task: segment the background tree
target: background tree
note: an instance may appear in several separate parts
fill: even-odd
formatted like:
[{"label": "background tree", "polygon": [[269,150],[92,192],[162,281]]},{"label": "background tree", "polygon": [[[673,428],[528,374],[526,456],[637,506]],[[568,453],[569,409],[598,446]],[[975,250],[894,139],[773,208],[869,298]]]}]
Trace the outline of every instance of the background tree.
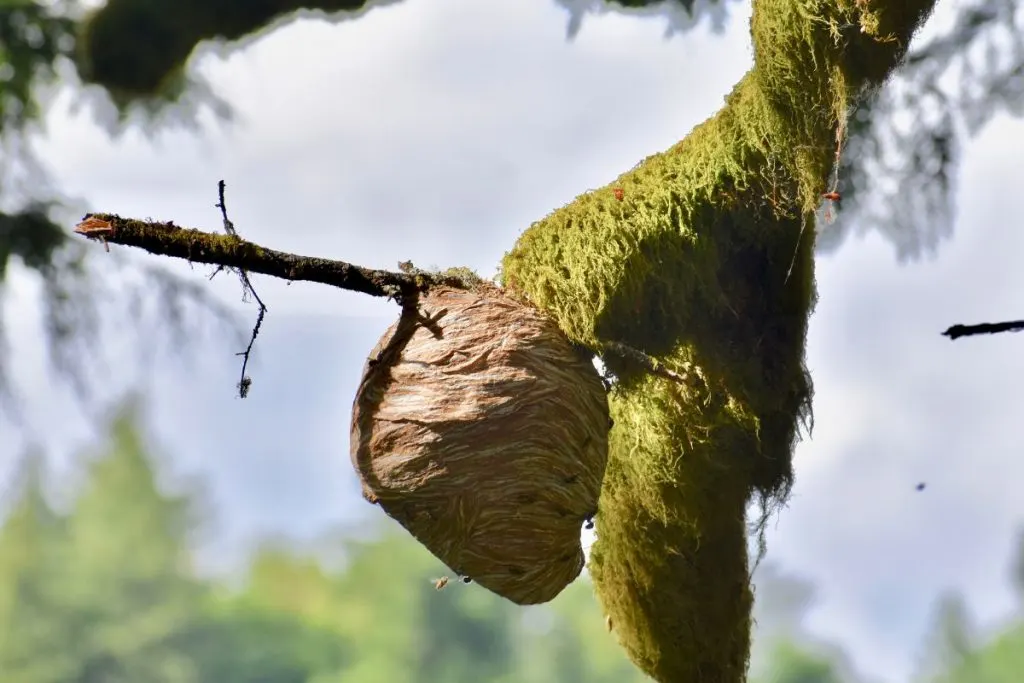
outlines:
[{"label": "background tree", "polygon": [[[134,683],[187,680],[233,683],[367,683],[423,680],[425,669],[443,673],[452,682],[618,683],[647,680],[613,644],[585,576],[549,604],[520,609],[476,586],[454,582],[439,592],[432,584],[445,571],[438,561],[388,521],[360,531],[358,538],[347,531],[316,539],[305,548],[266,543],[227,575],[201,574],[189,560],[196,533],[178,535],[178,523],[200,502],[193,493],[172,490],[152,453],[139,447],[139,427],[125,411],[110,424],[107,446],[78,456],[83,469],[64,480],[54,479],[36,454],[26,456],[0,523],[0,662],[7,677],[27,683],[53,683],[130,680]],[[809,638],[800,623],[814,588],[767,565],[756,574],[761,630],[752,681],[803,683],[859,683],[863,680],[845,666],[842,655]],[[963,609],[954,595],[939,603],[935,618],[938,637],[930,671],[920,683],[1016,683],[1019,677],[1024,629],[1019,617],[984,638],[963,628]],[[101,515],[122,501],[134,514]],[[62,491],[61,505],[50,505],[47,492]],[[86,533],[102,518],[106,534]],[[949,644],[970,657],[950,657]],[[81,572],[68,561],[88,564]],[[765,611],[778,613],[773,626]],[[155,538],[139,539],[140,528]]]},{"label": "background tree", "polygon": [[64,564],[67,569],[63,583],[66,603],[84,626],[73,640],[82,650],[84,665],[81,680],[136,681],[141,680],[174,682],[201,680],[196,670],[173,643],[191,630],[201,610],[204,588],[191,577],[189,532],[195,526],[188,498],[163,494],[128,413],[113,421],[110,448],[95,459],[88,457],[85,484],[79,493],[67,518],[68,542]]},{"label": "background tree", "polygon": [[[439,592],[433,584],[445,567],[389,524],[371,541],[342,536],[320,539],[312,553],[270,545],[257,549],[239,575],[226,580],[198,574],[189,559],[196,525],[186,522],[198,501],[194,494],[170,493],[152,455],[143,450],[131,410],[112,420],[108,447],[79,457],[86,471],[69,482],[55,482],[42,471],[38,457],[27,457],[0,531],[0,658],[5,674],[25,683],[207,681],[231,683],[324,683],[336,681],[419,681],[430,671],[453,682],[496,683],[579,680],[615,683],[642,678],[613,644],[585,585],[575,586],[554,604],[533,609],[534,627],[524,623],[520,610],[482,589],[457,583]],[[48,505],[43,488],[67,490],[73,503],[65,515]],[[341,558],[332,567],[323,556]],[[579,678],[562,677],[571,669]]]},{"label": "background tree", "polygon": [[1017,608],[1024,613],[1024,529],[1018,532],[1018,537],[1015,544],[1014,554],[1009,573],[1010,579],[1013,586],[1017,593],[1019,603]]},{"label": "background tree", "polygon": [[960,666],[939,676],[939,680],[960,683],[1009,683],[1019,678],[1021,668],[1024,664],[1024,624],[1018,621],[998,634],[976,652],[974,657]]},{"label": "background tree", "polygon": [[954,593],[948,593],[939,597],[936,603],[931,632],[926,639],[924,669],[921,674],[924,680],[940,680],[944,676],[957,675],[961,676],[974,665],[978,646],[971,615],[961,595]]},{"label": "background tree", "polygon": [[[64,610],[60,551],[66,539],[63,519],[49,505],[44,492],[45,471],[41,455],[37,452],[26,455],[5,499],[11,504],[4,512],[3,525],[0,529],[0,670],[12,678],[27,683],[57,683],[73,679],[77,663],[72,642],[76,633],[73,621]],[[53,647],[57,643],[67,644],[62,647]]]},{"label": "background tree", "polygon": [[837,673],[833,664],[825,658],[813,655],[789,643],[783,643],[776,647],[773,658],[773,668],[772,675],[766,679],[778,683],[840,683],[841,679]]}]

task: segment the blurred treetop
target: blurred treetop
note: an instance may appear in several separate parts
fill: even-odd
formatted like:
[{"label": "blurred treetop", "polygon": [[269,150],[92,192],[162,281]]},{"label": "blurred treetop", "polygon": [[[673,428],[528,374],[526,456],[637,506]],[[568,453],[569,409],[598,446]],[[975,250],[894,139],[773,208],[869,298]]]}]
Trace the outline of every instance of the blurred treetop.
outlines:
[{"label": "blurred treetop", "polygon": [[[0,668],[6,680],[29,683],[355,683],[438,681],[457,683],[638,683],[646,679],[630,664],[607,631],[586,577],[547,605],[520,609],[476,586],[455,583],[438,592],[432,582],[445,571],[438,561],[390,522],[362,540],[328,533],[304,550],[269,544],[257,547],[238,569],[226,575],[197,571],[195,540],[215,522],[195,515],[195,510],[212,508],[191,489],[168,486],[168,472],[145,446],[133,411],[122,409],[109,423],[105,445],[76,457],[81,474],[70,488],[48,472],[39,453],[27,453],[15,481],[6,490],[0,515]],[[755,576],[759,597],[757,654],[752,683],[869,683],[848,666],[842,648],[828,649],[801,628],[813,586],[764,565]],[[1024,612],[985,638],[976,635],[961,600],[952,594],[937,601],[931,636],[925,642],[924,665],[911,683],[1018,683],[1024,664]],[[59,505],[50,504],[53,490],[67,493]]]}]

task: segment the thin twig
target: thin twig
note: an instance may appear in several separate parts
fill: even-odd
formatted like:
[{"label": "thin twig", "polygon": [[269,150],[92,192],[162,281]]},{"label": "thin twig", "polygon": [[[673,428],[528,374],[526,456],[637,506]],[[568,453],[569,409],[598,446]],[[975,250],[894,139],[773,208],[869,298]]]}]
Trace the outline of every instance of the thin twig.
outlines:
[{"label": "thin twig", "polygon": [[237,236],[237,232],[232,221],[228,218],[225,200],[225,193],[226,185],[223,179],[218,182],[218,203],[214,206],[220,209],[222,215],[223,225],[226,234],[234,236]]},{"label": "thin twig", "polygon": [[944,336],[948,336],[951,340],[966,336],[970,336],[984,334],[993,334],[1005,332],[1017,332],[1024,331],[1024,320],[1017,320],[997,323],[984,323],[968,325],[958,324],[952,326],[942,333]]},{"label": "thin twig", "polygon": [[[253,380],[245,374],[251,353],[268,309],[253,286],[246,270],[237,267],[237,271],[243,287],[243,300],[247,295],[251,295],[258,305],[258,313],[256,322],[252,330],[250,339],[245,350],[236,354],[243,357],[240,379],[237,385],[240,398],[246,398]],[[238,235],[233,223],[228,216],[226,207],[225,194],[226,185],[224,180],[219,180],[218,185],[218,202],[215,206],[220,209],[222,217],[224,230],[227,235],[237,237]],[[210,277],[210,280],[225,267],[222,263]]]},{"label": "thin twig", "polygon": [[653,357],[641,351],[620,342],[604,342],[601,349],[603,353],[614,355],[639,364],[655,375],[683,384],[688,384],[692,382],[692,378],[687,374],[675,372]]},{"label": "thin twig", "polygon": [[[222,215],[224,231],[227,235],[238,236],[232,221],[227,217],[226,206],[224,199],[225,187],[225,181],[221,179],[218,183],[218,202],[214,207],[220,209]],[[209,276],[209,280],[213,280],[217,275],[225,269],[225,265],[218,265],[216,270]]]}]

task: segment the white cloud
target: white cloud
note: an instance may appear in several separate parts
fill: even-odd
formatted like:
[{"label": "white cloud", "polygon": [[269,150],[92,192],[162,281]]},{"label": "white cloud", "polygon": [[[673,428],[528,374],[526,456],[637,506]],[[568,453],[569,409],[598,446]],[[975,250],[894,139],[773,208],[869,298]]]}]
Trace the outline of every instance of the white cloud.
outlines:
[{"label": "white cloud", "polygon": [[[1013,603],[1005,579],[1011,533],[1024,519],[1018,484],[1024,474],[1019,441],[1014,435],[1020,406],[1019,379],[1024,374],[1019,335],[950,341],[938,333],[953,323],[1019,317],[1019,295],[1024,279],[1015,257],[1024,247],[1024,237],[1003,217],[1014,212],[1014,181],[1010,169],[1024,150],[1020,124],[1003,119],[994,124],[968,151],[963,168],[957,236],[934,261],[903,267],[895,265],[889,247],[875,237],[849,244],[834,258],[819,265],[820,307],[811,324],[810,357],[817,385],[815,438],[797,450],[798,481],[792,506],[781,515],[770,555],[820,582],[824,598],[813,614],[811,624],[855,646],[868,670],[892,680],[905,679],[916,634],[920,634],[938,591],[953,588],[965,591],[978,615],[989,622],[1006,616]],[[925,491],[915,491],[918,481],[927,483]]]}]

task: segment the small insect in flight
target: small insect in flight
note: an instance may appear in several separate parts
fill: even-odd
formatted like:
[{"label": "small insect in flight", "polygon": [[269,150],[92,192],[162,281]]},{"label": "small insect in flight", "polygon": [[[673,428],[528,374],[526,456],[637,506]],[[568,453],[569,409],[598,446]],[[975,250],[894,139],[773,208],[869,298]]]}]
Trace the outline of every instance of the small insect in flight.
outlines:
[{"label": "small insect in flight", "polygon": [[[432,581],[436,590],[441,591],[450,583],[450,577],[446,576],[443,576]],[[464,584],[470,584],[472,581],[470,577],[466,576],[458,575],[458,579]]]}]

